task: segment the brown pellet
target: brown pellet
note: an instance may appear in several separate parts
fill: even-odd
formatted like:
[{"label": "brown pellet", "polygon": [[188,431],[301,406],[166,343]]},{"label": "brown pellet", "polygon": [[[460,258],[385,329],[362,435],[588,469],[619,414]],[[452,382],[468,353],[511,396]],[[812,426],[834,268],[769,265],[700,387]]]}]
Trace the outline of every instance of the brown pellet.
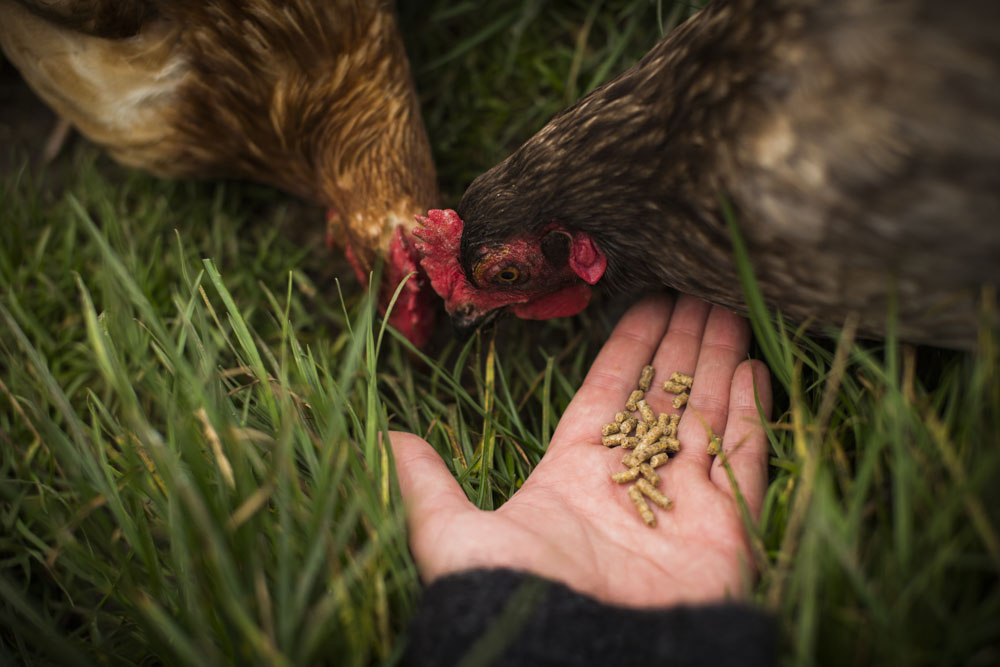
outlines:
[{"label": "brown pellet", "polygon": [[711,456],[716,456],[722,452],[722,440],[718,435],[712,434],[709,439],[707,447],[707,453]]},{"label": "brown pellet", "polygon": [[646,461],[654,455],[662,452],[673,453],[677,453],[680,449],[680,442],[674,438],[661,437],[660,439],[652,443],[645,445],[641,445],[632,453],[637,465],[642,462]]},{"label": "brown pellet", "polygon": [[623,458],[623,463],[630,466],[637,466],[641,463],[648,460],[652,456],[654,452],[650,451],[651,447],[638,447],[631,453],[632,461],[626,464]]},{"label": "brown pellet", "polygon": [[614,419],[615,423],[622,424],[626,420],[630,418],[630,416],[626,411],[621,411],[616,413]]},{"label": "brown pellet", "polygon": [[626,470],[615,473],[611,476],[612,481],[620,484],[634,481],[639,477],[641,470],[637,467],[633,468],[630,468]]},{"label": "brown pellet", "polygon": [[648,424],[654,423],[656,422],[656,418],[652,410],[648,404],[648,402],[643,399],[636,402],[637,408],[641,414],[642,420]]},{"label": "brown pellet", "polygon": [[643,493],[638,487],[639,482],[645,482],[645,480],[639,480],[636,484],[629,487],[628,492],[629,497],[635,505],[643,521],[649,526],[655,526],[656,520],[654,515],[643,497]]},{"label": "brown pellet", "polygon": [[638,446],[639,442],[639,438],[632,436],[626,436],[621,445],[624,449],[633,449]]},{"label": "brown pellet", "polygon": [[646,446],[650,445],[663,436],[662,431],[658,425],[655,425],[648,429],[643,437],[639,441],[639,446]]},{"label": "brown pellet", "polygon": [[674,414],[660,413],[658,416],[658,423],[664,435],[670,437],[676,436],[677,426],[679,422],[679,415]]},{"label": "brown pellet", "polygon": [[660,441],[650,444],[636,447],[633,456],[636,462],[636,465],[648,460],[651,456],[664,450],[658,446]]},{"label": "brown pellet", "polygon": [[622,433],[616,433],[608,435],[602,437],[602,444],[608,447],[613,447],[622,444],[625,440],[627,436]]},{"label": "brown pellet", "polygon": [[636,450],[635,454],[638,460],[644,461],[651,457],[654,454],[664,450],[658,448],[658,444],[661,438],[658,437],[647,441],[641,441]]},{"label": "brown pellet", "polygon": [[636,468],[641,463],[635,458],[634,453],[628,453],[623,456],[621,463],[630,468]]},{"label": "brown pellet", "polygon": [[656,472],[651,464],[646,462],[640,464],[637,468],[632,468],[629,472],[633,470],[638,470],[647,481],[654,486],[658,486],[660,482],[659,476]]},{"label": "brown pellet", "polygon": [[650,498],[656,504],[664,509],[668,510],[672,508],[673,502],[657,489],[649,482],[645,479],[638,479],[633,487]]},{"label": "brown pellet", "polygon": [[672,402],[673,407],[678,409],[683,407],[687,404],[689,397],[689,393],[680,393],[675,396]]},{"label": "brown pellet", "polygon": [[693,385],[693,376],[687,375],[679,372],[675,372],[671,374],[670,380],[689,388]]},{"label": "brown pellet", "polygon": [[648,464],[655,469],[656,468],[667,463],[669,460],[669,456],[666,452],[662,452],[653,456],[649,459]]},{"label": "brown pellet", "polygon": [[601,430],[602,436],[607,436],[618,433],[620,430],[619,424],[612,422],[603,425]]},{"label": "brown pellet", "polygon": [[678,394],[686,392],[689,388],[684,385],[676,382],[672,380],[666,380],[663,385],[663,390],[668,393]]},{"label": "brown pellet", "polygon": [[649,391],[655,372],[654,366],[647,365],[642,368],[638,383],[638,387],[644,392]]},{"label": "brown pellet", "polygon": [[627,410],[631,411],[635,411],[637,408],[637,402],[644,398],[644,391],[637,389],[632,392],[626,402],[625,406]]},{"label": "brown pellet", "polygon": [[637,426],[637,419],[630,417],[620,423],[619,427],[621,433],[630,434]]},{"label": "brown pellet", "polygon": [[642,439],[645,435],[648,429],[648,424],[644,421],[638,421],[635,427],[635,431],[634,435],[639,438]]}]

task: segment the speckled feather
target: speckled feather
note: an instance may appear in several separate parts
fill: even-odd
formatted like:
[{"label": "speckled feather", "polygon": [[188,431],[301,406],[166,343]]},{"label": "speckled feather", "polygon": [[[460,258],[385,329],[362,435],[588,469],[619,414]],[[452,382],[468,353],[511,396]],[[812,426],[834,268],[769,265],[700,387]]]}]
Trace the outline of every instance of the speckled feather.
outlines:
[{"label": "speckled feather", "polygon": [[878,337],[884,330],[888,289],[898,289],[900,334],[911,341],[965,347],[974,343],[979,286],[1000,281],[1000,9],[994,2],[974,0],[945,4],[930,0],[820,2],[816,0],[716,1],[662,41],[635,66],[560,114],[511,156],[472,183],[457,210],[465,224],[461,260],[468,275],[480,247],[536,233],[554,221],[590,235],[609,261],[602,285],[618,289],[667,285],[740,310],[742,297],[719,199],[723,193],[733,202],[765,298],[795,320],[840,324],[851,311],[859,313],[861,333]]}]

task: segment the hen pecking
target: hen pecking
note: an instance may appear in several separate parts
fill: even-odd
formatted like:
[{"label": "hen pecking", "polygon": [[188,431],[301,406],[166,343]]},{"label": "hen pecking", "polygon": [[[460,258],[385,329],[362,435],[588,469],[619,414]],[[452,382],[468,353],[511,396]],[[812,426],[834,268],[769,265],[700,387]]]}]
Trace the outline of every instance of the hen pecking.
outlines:
[{"label": "hen pecking", "polygon": [[[273,185],[328,207],[328,240],[342,242],[363,284],[378,254],[385,256],[386,275],[381,292],[383,308],[399,280],[419,266],[409,238],[415,214],[435,205],[439,196],[430,149],[391,1],[267,0],[112,0],[88,1],[0,0],[0,44],[32,88],[58,113],[121,162],[167,177],[240,177]],[[389,321],[418,345],[425,342],[433,326],[433,294],[421,274],[409,281]]]},{"label": "hen pecking", "polygon": [[741,310],[742,295],[721,200],[731,201],[765,299],[795,321],[837,325],[856,312],[862,335],[883,335],[890,303],[897,302],[899,336],[915,342],[968,348],[975,341],[982,286],[1000,284],[1000,4],[984,0],[870,2],[866,0],[716,0],[655,46],[638,64],[562,112],[504,161],[476,179],[463,196],[457,211],[433,211],[424,219],[423,266],[459,330],[472,328],[506,310],[526,319],[571,315],[587,306],[592,284],[631,292],[665,285]]}]

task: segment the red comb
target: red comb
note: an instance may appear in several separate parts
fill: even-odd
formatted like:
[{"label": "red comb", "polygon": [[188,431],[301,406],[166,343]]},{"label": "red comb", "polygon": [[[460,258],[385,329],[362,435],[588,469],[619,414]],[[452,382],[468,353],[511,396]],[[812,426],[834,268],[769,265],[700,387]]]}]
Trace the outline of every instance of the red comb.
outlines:
[{"label": "red comb", "polygon": [[413,230],[413,234],[421,240],[414,244],[423,257],[420,262],[430,280],[434,290],[447,301],[457,285],[466,280],[459,259],[461,237],[464,224],[455,211],[433,209],[428,211],[427,217],[416,215],[416,219],[422,226]]}]

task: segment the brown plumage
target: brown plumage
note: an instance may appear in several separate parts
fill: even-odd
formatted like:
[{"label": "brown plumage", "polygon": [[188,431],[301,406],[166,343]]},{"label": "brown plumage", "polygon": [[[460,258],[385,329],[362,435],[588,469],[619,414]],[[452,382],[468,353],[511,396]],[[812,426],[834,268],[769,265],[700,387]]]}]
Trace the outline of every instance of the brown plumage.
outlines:
[{"label": "brown plumage", "polygon": [[[980,287],[1000,283],[1000,4],[986,0],[871,2],[867,0],[717,0],[655,46],[638,64],[560,114],[506,160],[475,180],[462,198],[455,220],[437,213],[429,219],[431,230],[459,229],[461,245],[438,238],[424,246],[431,279],[459,326],[469,327],[507,307],[529,318],[574,312],[585,306],[591,283],[631,291],[667,285],[737,309],[745,307],[719,198],[726,197],[733,205],[765,299],[795,321],[837,325],[856,312],[863,335],[882,336],[891,294],[897,294],[899,332],[905,340],[966,348],[975,341]],[[451,265],[436,248],[451,248]]]},{"label": "brown plumage", "polygon": [[[392,2],[333,0],[187,0],[155,1],[0,0],[0,45],[31,86],[56,111],[121,162],[167,177],[238,177],[271,184],[329,208],[329,238],[344,244],[358,272],[366,275],[379,252],[387,255],[387,283],[394,284],[417,265],[407,237],[415,214],[436,203],[438,195],[435,172]],[[422,277],[410,284],[394,313],[393,323],[418,343],[427,337],[434,312]]]}]

